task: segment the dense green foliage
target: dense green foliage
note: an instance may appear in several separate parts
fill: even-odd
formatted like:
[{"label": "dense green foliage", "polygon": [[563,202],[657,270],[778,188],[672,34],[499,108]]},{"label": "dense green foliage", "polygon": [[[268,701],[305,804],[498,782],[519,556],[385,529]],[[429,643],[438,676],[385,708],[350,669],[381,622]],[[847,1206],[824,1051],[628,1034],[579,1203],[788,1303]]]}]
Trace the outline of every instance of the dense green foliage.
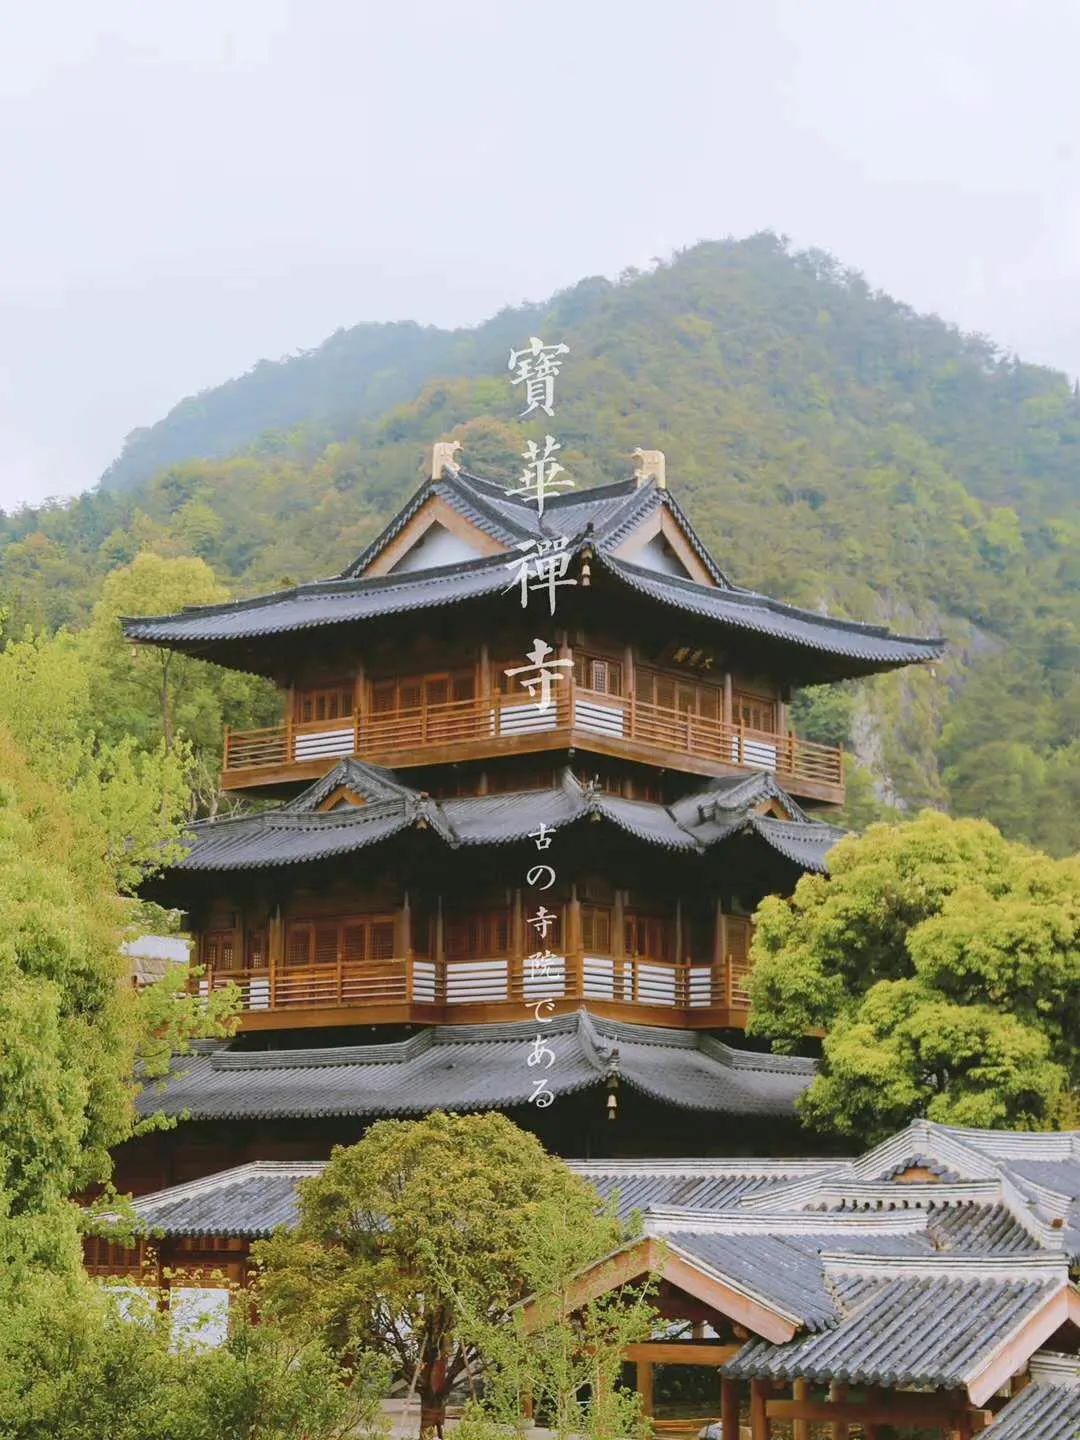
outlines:
[{"label": "dense green foliage", "polygon": [[809,1030],[824,1031],[822,1072],[802,1100],[802,1116],[816,1128],[875,1142],[919,1114],[944,1123],[1007,1128],[1043,1128],[1062,1118],[1065,1091],[1080,1079],[1080,860],[1055,860],[1002,837],[990,824],[927,812],[914,822],[873,826],[864,836],[843,841],[830,855],[831,876],[803,876],[790,900],[770,896],[759,908],[753,951],[751,1032],[770,1036],[778,1048],[795,1049]]},{"label": "dense green foliage", "polygon": [[948,805],[957,813],[986,815],[1011,836],[1063,853],[1080,843],[1077,797],[1080,689],[1076,627],[1076,474],[1080,451],[1080,402],[1062,375],[1000,356],[990,344],[895,303],[819,252],[793,254],[775,236],[700,245],[649,273],[585,281],[543,305],[505,311],[475,330],[450,333],[410,326],[364,326],[181,405],[159,425],[134,436],[105,488],[72,502],[0,517],[0,595],[10,610],[9,633],[87,621],[107,571],[149,549],[165,556],[199,555],[236,594],[332,573],[356,554],[419,480],[431,441],[454,432],[470,467],[497,477],[514,477],[525,429],[513,418],[520,403],[505,378],[506,348],[532,332],[569,342],[556,422],[568,471],[581,485],[624,476],[635,444],[664,448],[674,489],[733,579],[783,598],[916,631],[943,631],[952,643],[943,666],[851,687],[842,706],[807,705],[799,712],[806,734],[850,743],[874,784],[855,771],[855,820],[895,803]]},{"label": "dense green foliage", "polygon": [[542,1233],[558,1211],[562,1233],[573,1237],[577,1269],[613,1249],[623,1231],[615,1215],[597,1212],[597,1194],[529,1135],[498,1114],[456,1116],[435,1112],[419,1122],[379,1121],[353,1146],[336,1148],[323,1174],[299,1185],[299,1225],[255,1246],[255,1258],[264,1266],[259,1299],[264,1312],[301,1334],[321,1334],[337,1353],[368,1352],[390,1357],[405,1379],[414,1381],[422,1406],[422,1430],[442,1422],[447,1395],[475,1364],[477,1326],[498,1324],[531,1289],[530,1256],[545,1244]]},{"label": "dense green foliage", "polygon": [[41,1280],[12,1303],[0,1307],[0,1436],[5,1440],[212,1440],[339,1440],[377,1434],[378,1402],[385,1376],[379,1367],[365,1366],[347,1373],[318,1340],[288,1341],[273,1326],[249,1324],[236,1312],[229,1337],[219,1348],[207,1350],[197,1331],[177,1334],[166,1310],[137,1310],[127,1319],[109,1292],[90,1285]]},{"label": "dense green foliage", "polygon": [[121,943],[146,927],[148,907],[132,897],[141,880],[175,855],[189,804],[187,751],[103,735],[93,696],[100,679],[88,633],[12,641],[0,654],[0,1277],[12,1282],[39,1269],[67,1275],[78,1268],[76,1213],[68,1197],[110,1176],[109,1148],[132,1134],[136,1061],[148,1079],[196,1034],[221,1032],[233,1002],[203,1010],[196,998],[179,994],[184,975],[179,971],[160,987],[137,996],[131,987]]}]

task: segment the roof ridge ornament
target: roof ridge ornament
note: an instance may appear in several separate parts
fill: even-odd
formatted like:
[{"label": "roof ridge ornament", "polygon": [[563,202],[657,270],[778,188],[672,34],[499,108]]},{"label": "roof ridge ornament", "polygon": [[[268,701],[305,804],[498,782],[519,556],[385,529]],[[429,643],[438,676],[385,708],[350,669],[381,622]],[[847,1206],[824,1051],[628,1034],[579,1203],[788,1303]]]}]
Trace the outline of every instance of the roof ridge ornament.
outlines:
[{"label": "roof ridge ornament", "polygon": [[443,440],[434,442],[432,450],[431,479],[437,481],[443,478],[445,472],[449,471],[451,475],[456,476],[461,468],[454,458],[457,451],[461,449],[461,442],[454,440]]},{"label": "roof ridge ornament", "polygon": [[638,489],[650,481],[655,481],[658,490],[667,490],[666,473],[666,457],[662,450],[646,450],[638,447],[631,453],[637,460],[634,472],[634,478]]}]

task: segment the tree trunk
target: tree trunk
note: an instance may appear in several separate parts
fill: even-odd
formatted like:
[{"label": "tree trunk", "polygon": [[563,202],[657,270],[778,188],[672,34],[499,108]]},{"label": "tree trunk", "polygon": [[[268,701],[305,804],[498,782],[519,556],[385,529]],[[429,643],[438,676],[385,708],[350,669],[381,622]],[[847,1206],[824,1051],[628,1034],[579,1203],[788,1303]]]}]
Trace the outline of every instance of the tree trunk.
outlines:
[{"label": "tree trunk", "polygon": [[169,689],[169,671],[172,656],[168,656],[163,662],[162,670],[161,698],[163,737],[166,751],[171,752],[173,745],[173,733],[170,690]]},{"label": "tree trunk", "polygon": [[448,1367],[446,1354],[440,1351],[431,1356],[425,1356],[419,1386],[421,1406],[420,1421],[420,1436],[432,1431],[443,1440],[446,1414],[446,1404],[450,1388],[448,1380]]}]

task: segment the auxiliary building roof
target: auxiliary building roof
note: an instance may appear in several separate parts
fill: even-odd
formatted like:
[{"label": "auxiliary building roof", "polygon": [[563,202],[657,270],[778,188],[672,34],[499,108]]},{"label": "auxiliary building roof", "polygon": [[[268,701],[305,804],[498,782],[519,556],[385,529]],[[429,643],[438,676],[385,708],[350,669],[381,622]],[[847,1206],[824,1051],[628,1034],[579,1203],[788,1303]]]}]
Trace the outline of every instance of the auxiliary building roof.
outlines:
[{"label": "auxiliary building roof", "polygon": [[[558,786],[541,790],[437,800],[400,782],[387,770],[350,759],[344,760],[295,800],[253,815],[200,822],[191,827],[189,850],[174,868],[186,871],[226,871],[299,864],[351,853],[381,843],[412,827],[427,829],[450,849],[520,843],[542,823],[554,828],[600,820],[646,844],[673,852],[702,855],[738,834],[747,834],[801,869],[823,873],[829,851],[845,832],[810,818],[766,773],[707,782],[700,790],[670,806],[606,795],[597,787],[582,784],[566,769]],[[329,811],[318,808],[339,789],[358,797],[363,804],[344,802]],[[759,813],[765,805],[779,805],[787,819]]]},{"label": "auxiliary building roof", "polygon": [[[988,1209],[950,1196],[958,1181],[943,1178],[941,1206],[896,1169],[879,1179],[884,1199],[873,1209],[808,1211],[795,1187],[816,1182],[846,1165],[877,1168],[883,1151],[910,1145],[916,1126],[857,1160],[651,1160],[567,1161],[571,1168],[607,1195],[618,1192],[621,1210],[641,1209],[643,1234],[623,1248],[641,1264],[751,1330],[751,1337],[723,1370],[729,1377],[849,1383],[897,1389],[966,1390],[973,1405],[982,1405],[1031,1360],[1031,1385],[1001,1411],[991,1432],[1005,1440],[1072,1440],[1079,1415],[1076,1356],[1039,1353],[1039,1347],[1063,1336],[1080,1320],[1080,1307],[1057,1231],[1019,1253],[996,1226],[964,1225],[943,1240],[940,1217]],[[322,1163],[256,1162],[135,1200],[136,1215],[153,1233],[169,1236],[211,1235],[259,1238],[298,1220],[298,1184],[322,1172]],[[1075,1135],[1008,1137],[1026,1151],[1045,1141],[1072,1147]],[[601,1063],[612,1036],[590,1026],[586,1049]],[[934,1127],[941,1145],[967,1145],[969,1132]],[[313,1051],[308,1063],[335,1068]],[[634,1267],[626,1264],[612,1273],[632,1277]],[[226,1065],[248,1063],[224,1051]]]},{"label": "auxiliary building roof", "polygon": [[[937,659],[944,648],[940,639],[894,635],[886,627],[838,619],[795,607],[730,584],[669,491],[650,481],[638,486],[631,480],[549,500],[542,518],[525,500],[462,470],[426,482],[381,534],[339,577],[220,605],[190,608],[172,615],[127,618],[124,629],[131,639],[213,656],[235,642],[372,620],[491,597],[509,588],[508,565],[520,563],[516,545],[561,537],[572,558],[589,551],[604,582],[623,594],[634,593],[658,605],[733,630],[779,642],[805,654],[812,669],[815,657],[831,657],[830,672],[836,679]],[[364,573],[378,554],[434,499],[447,505],[505,551],[431,568],[371,575]],[[628,537],[660,511],[670,513],[700,562],[709,584],[658,572],[617,553]]]},{"label": "auxiliary building roof", "polygon": [[1003,1407],[983,1434],[990,1440],[1075,1440],[1080,1433],[1080,1360],[1074,1355],[1040,1351],[1033,1356],[1030,1365],[1030,1383]]}]

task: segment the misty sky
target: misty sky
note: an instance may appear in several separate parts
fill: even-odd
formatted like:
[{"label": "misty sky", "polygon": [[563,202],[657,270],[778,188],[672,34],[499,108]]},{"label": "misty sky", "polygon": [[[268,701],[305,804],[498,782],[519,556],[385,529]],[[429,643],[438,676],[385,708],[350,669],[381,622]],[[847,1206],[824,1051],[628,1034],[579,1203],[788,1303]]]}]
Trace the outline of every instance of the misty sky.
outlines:
[{"label": "misty sky", "polygon": [[1009,351],[1080,374],[1080,4],[983,0],[569,0],[304,0],[187,0],[181,5],[0,0],[0,507],[92,485],[132,427],[152,423],[180,398],[365,318],[473,324],[506,303],[538,298],[587,274],[609,274],[702,239],[774,227],[800,243],[828,248],[898,298],[990,335]]}]

